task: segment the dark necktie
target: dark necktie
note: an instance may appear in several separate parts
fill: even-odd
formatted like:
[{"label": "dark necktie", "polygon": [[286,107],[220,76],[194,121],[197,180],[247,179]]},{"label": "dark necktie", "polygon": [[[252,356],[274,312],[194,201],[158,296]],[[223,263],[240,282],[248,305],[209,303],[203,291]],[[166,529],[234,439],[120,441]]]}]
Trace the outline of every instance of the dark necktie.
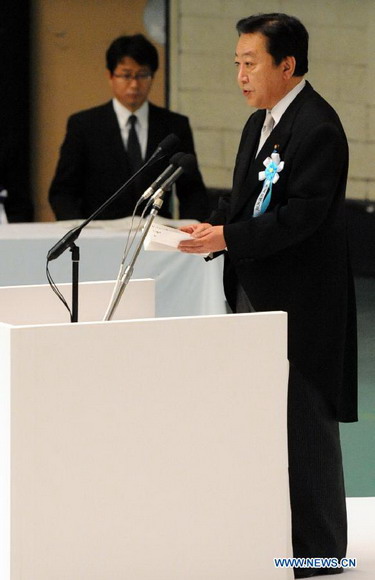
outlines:
[{"label": "dark necktie", "polygon": [[132,168],[133,172],[135,172],[141,167],[143,163],[141,151],[139,142],[135,126],[137,121],[137,117],[135,115],[131,115],[129,118],[130,127],[129,132],[127,146],[127,151],[128,155]]}]

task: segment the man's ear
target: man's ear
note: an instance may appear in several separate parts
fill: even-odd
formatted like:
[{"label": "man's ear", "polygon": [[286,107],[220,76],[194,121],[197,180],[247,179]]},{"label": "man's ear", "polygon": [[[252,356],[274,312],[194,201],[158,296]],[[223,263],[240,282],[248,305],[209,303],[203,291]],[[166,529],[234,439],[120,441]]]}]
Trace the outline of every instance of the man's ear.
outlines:
[{"label": "man's ear", "polygon": [[290,78],[293,76],[296,66],[296,62],[295,57],[291,56],[287,56],[282,62],[282,68],[283,72],[286,77],[286,78]]}]

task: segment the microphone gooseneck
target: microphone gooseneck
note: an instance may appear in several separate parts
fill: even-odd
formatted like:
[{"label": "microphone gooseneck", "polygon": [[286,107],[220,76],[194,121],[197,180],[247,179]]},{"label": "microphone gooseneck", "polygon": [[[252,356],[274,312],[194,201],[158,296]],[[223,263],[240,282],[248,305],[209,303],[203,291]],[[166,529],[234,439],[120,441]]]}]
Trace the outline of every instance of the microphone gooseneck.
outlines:
[{"label": "microphone gooseneck", "polygon": [[[148,202],[146,207],[152,204],[152,208],[150,213],[147,217],[146,222],[143,227],[141,237],[134,252],[129,264],[125,267],[126,254],[121,263],[119,274],[108,307],[104,316],[104,320],[111,320],[114,312],[117,307],[127,285],[133,273],[135,264],[145,239],[154,219],[163,203],[163,194],[169,189],[182,173],[189,173],[195,169],[196,165],[195,155],[178,153],[170,159],[173,172],[169,177],[164,180]],[[162,179],[162,176],[157,180]]]},{"label": "microphone gooseneck", "polygon": [[[75,241],[79,236],[84,227],[99,215],[122,194],[125,189],[134,182],[137,177],[150,165],[168,155],[180,145],[180,140],[175,134],[171,134],[164,138],[160,143],[150,158],[116,191],[94,212],[78,226],[74,228],[66,234],[48,251],[46,263],[46,272],[48,281],[52,289],[62,301],[70,313],[72,322],[78,322],[78,279],[79,257],[79,248],[75,245]],[[59,257],[69,247],[72,253],[72,309],[70,309],[65,300],[59,291],[50,274],[49,269],[49,262]]]},{"label": "microphone gooseneck", "polygon": [[111,196],[80,225],[71,230],[50,249],[47,255],[47,262],[48,262],[57,258],[68,248],[72,246],[84,227],[94,219],[108,207],[135,179],[139,174],[143,171],[154,161],[167,155],[175,149],[180,143],[180,139],[174,134],[170,134],[161,141],[150,158],[144,163],[140,169],[136,172]]}]

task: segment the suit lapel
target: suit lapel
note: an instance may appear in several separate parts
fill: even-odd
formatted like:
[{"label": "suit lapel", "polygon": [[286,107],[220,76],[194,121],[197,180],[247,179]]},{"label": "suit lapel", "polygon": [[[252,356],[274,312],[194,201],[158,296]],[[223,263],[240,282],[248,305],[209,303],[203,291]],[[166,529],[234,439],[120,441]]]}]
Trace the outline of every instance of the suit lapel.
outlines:
[{"label": "suit lapel", "polygon": [[[265,115],[264,111],[259,111],[260,114],[255,124],[249,123],[248,131],[253,134],[250,138],[241,140],[239,151],[236,164],[239,163],[238,172],[236,167],[235,172],[232,201],[230,221],[248,204],[250,199],[254,198],[254,203],[262,188],[262,182],[259,181],[259,172],[264,170],[263,162],[271,155],[277,144],[282,159],[291,136],[294,119],[300,108],[307,98],[312,94],[313,90],[310,84],[307,81],[305,88],[301,91],[290,105],[264,144],[257,157],[255,159],[256,147],[258,144],[260,131]],[[257,111],[249,121],[259,113]]]},{"label": "suit lapel", "polygon": [[159,144],[163,139],[166,135],[165,128],[159,118],[160,116],[158,108],[149,103],[149,111],[148,132],[147,147],[146,160],[152,155]]},{"label": "suit lapel", "polygon": [[[245,129],[241,140],[237,157],[233,181],[233,188],[230,221],[239,212],[248,201],[252,194],[252,192],[256,186],[258,173],[261,169],[256,168],[262,164],[261,160],[261,153],[256,159],[255,157],[265,116],[265,111],[262,110],[255,113],[251,116]],[[263,148],[266,148],[267,140]]]},{"label": "suit lapel", "polygon": [[116,114],[114,110],[112,100],[104,108],[104,113],[103,132],[102,139],[111,144],[111,153],[114,158],[118,159],[120,166],[125,166],[129,172],[131,171],[131,167],[122,137]]},{"label": "suit lapel", "polygon": [[233,186],[232,199],[235,204],[237,202],[242,185],[246,179],[249,169],[249,165],[254,157],[256,151],[256,147],[259,141],[260,131],[264,121],[265,113],[264,111],[258,111],[251,116],[243,132],[240,143],[235,166],[233,178]]}]

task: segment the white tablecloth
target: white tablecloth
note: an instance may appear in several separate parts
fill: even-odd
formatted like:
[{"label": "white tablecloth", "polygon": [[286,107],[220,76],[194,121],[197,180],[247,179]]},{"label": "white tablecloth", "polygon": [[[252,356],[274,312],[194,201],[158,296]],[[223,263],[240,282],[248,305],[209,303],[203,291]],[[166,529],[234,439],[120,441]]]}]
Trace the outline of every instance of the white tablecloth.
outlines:
[{"label": "white tablecloth", "polygon": [[[200,257],[183,254],[177,251],[167,252],[147,252],[142,249],[135,266],[133,278],[152,278],[156,280],[156,316],[185,316],[219,314],[226,313],[225,302],[222,286],[222,272],[223,262],[221,257],[209,262]],[[75,225],[80,222],[10,224],[0,226],[0,286],[46,284],[46,257],[49,249]],[[110,222],[92,222],[82,232],[75,244],[80,248],[79,281],[115,280],[123,255],[129,222],[127,218]],[[50,272],[56,283],[71,282],[72,276],[71,253],[68,249],[58,258],[49,263]]]}]

